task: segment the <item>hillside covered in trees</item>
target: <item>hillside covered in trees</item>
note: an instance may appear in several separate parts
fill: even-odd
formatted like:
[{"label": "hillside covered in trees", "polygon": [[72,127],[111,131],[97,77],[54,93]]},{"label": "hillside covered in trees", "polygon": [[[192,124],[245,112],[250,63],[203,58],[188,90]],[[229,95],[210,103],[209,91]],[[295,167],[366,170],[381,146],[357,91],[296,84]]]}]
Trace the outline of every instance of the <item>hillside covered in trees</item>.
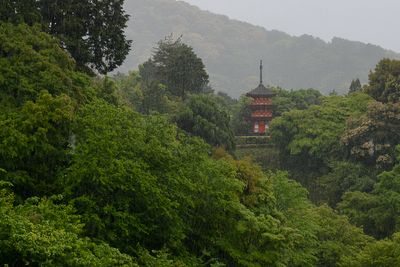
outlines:
[{"label": "hillside covered in trees", "polygon": [[394,53],[373,45],[336,38],[327,43],[317,38],[305,35],[298,37],[294,37],[279,31],[267,31],[266,29],[230,19],[226,16],[218,15],[203,11],[182,1],[168,0],[130,0],[125,3],[127,13],[131,15],[127,30],[128,37],[134,41],[134,48],[123,65],[119,70],[126,73],[130,70],[135,69],[148,58],[159,40],[171,34],[177,37],[183,34],[183,40],[194,48],[199,55],[204,61],[210,76],[211,85],[215,90],[225,92],[234,97],[238,97],[258,83],[258,63],[260,59],[264,59],[266,81],[272,85],[290,89],[313,88],[318,90],[325,94],[335,90],[340,93],[346,93],[352,80],[358,78],[363,83],[367,82],[367,75],[381,58],[400,58],[399,54]]},{"label": "hillside covered in trees", "polygon": [[[92,1],[64,2],[63,6],[48,5],[47,1],[31,1],[31,7],[9,0],[7,9],[0,9],[0,263],[5,266],[74,266],[215,267],[229,266],[236,267],[285,266],[392,267],[400,264],[400,60],[381,59],[369,75],[368,84],[361,88],[355,80],[349,94],[324,96],[315,89],[291,91],[275,87],[275,116],[268,133],[268,145],[259,158],[243,157],[233,137],[246,128],[249,99],[243,96],[238,100],[211,90],[205,64],[192,47],[181,40],[172,38],[158,42],[152,54],[143,61],[139,70],[110,77],[95,75],[96,70],[119,65],[112,52],[114,45],[130,46],[122,34],[126,16],[120,5],[100,5]],[[120,19],[119,31],[108,33],[90,22],[93,17],[78,17],[89,27],[78,35],[64,27],[53,31],[44,16],[57,13],[62,25],[72,25],[85,3],[95,15],[107,11]],[[112,55],[106,58],[88,52],[94,49]],[[111,35],[106,44],[90,41]],[[79,49],[73,57],[77,43],[86,46],[88,50]],[[118,59],[124,59],[124,52],[119,50]]]}]

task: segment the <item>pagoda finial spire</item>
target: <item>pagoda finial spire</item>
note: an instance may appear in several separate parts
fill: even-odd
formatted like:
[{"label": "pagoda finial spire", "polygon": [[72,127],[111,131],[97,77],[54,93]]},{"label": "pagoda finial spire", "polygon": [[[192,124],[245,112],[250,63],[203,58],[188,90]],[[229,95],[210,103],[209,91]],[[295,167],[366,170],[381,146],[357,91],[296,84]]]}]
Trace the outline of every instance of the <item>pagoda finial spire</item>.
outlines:
[{"label": "pagoda finial spire", "polygon": [[260,60],[260,84],[263,84],[263,62],[264,61]]}]

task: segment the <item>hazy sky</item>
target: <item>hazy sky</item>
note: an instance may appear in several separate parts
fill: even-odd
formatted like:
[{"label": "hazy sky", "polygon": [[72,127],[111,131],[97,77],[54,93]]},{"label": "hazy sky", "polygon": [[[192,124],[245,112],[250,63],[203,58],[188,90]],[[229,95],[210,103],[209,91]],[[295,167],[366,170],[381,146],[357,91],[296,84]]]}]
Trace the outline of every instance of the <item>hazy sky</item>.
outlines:
[{"label": "hazy sky", "polygon": [[323,39],[329,41],[334,37],[341,37],[352,40],[379,45],[385,48],[400,52],[400,0],[183,0],[204,9],[215,13],[227,15],[232,18],[263,26],[269,30],[275,29],[286,32],[292,35],[296,35],[309,34]]}]

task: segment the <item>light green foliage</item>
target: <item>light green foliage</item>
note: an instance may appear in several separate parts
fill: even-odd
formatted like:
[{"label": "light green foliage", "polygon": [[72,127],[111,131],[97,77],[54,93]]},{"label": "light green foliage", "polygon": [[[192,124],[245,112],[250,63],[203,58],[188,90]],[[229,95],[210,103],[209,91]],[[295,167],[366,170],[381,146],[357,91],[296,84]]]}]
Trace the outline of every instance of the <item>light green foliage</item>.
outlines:
[{"label": "light green foliage", "polygon": [[97,80],[97,94],[98,98],[102,99],[108,103],[117,106],[119,103],[119,101],[117,93],[117,86],[115,82],[107,76],[102,79]]},{"label": "light green foliage", "polygon": [[142,105],[142,110],[144,114],[151,114],[157,112],[163,114],[168,112],[170,108],[169,105],[170,100],[166,88],[167,87],[162,84],[157,83],[153,83],[149,85],[142,85],[143,100]]},{"label": "light green foliage", "polygon": [[113,76],[113,80],[115,81],[117,89],[116,93],[118,97],[120,102],[124,105],[132,109],[142,113],[143,107],[143,93],[141,89],[141,77],[137,71],[131,71],[128,75],[122,74],[118,74]]},{"label": "light green foliage", "polygon": [[[223,224],[225,233],[216,239],[217,244],[224,254],[227,253],[232,258],[226,262],[228,266],[285,266],[290,260],[286,253],[293,250],[293,244],[294,240],[293,229],[285,227],[282,223],[282,218],[280,213],[276,210],[275,201],[271,184],[269,180],[261,171],[248,160],[235,161],[229,156],[223,156],[219,160],[219,164],[227,161],[235,165],[235,177],[244,183],[243,194],[242,192],[239,204],[237,200],[224,204],[226,210],[225,212],[227,217],[218,221],[218,224]],[[217,151],[214,157],[221,157]]]},{"label": "light green foliage", "polygon": [[192,95],[187,101],[185,106],[183,106],[174,119],[179,127],[188,133],[201,137],[208,143],[214,146],[221,146],[232,152],[234,148],[234,137],[233,132],[230,127],[230,117],[228,111],[218,103],[216,97],[211,94],[207,94],[203,95]]},{"label": "light green foliage", "polygon": [[308,192],[298,183],[287,178],[288,174],[281,172],[268,174],[272,182],[278,210],[283,213],[285,225],[294,230],[293,249],[288,251],[286,257],[289,259],[288,266],[319,266],[323,267],[336,266],[341,260],[344,257],[353,255],[358,252],[373,239],[363,234],[361,229],[351,225],[346,217],[338,215],[335,211],[326,206],[316,207],[312,204],[308,198]]},{"label": "light green foliage", "polygon": [[32,198],[27,200],[23,205],[13,207],[13,194],[3,187],[5,184],[0,184],[1,188],[0,193],[0,263],[12,266],[32,265],[39,266],[137,266],[131,257],[120,253],[117,249],[112,248],[106,244],[100,242],[96,243],[89,239],[81,237],[82,229],[82,225],[78,216],[74,215],[71,206],[57,205],[53,203],[58,198],[46,199]]},{"label": "light green foliage", "polygon": [[310,185],[314,181],[310,181],[306,178],[325,173],[328,169],[328,164],[331,159],[340,156],[341,152],[340,138],[346,127],[346,120],[351,116],[355,117],[359,116],[366,111],[368,104],[371,100],[370,97],[364,94],[353,94],[347,97],[337,96],[326,97],[322,99],[321,105],[312,106],[306,110],[294,110],[283,114],[283,116],[276,119],[271,123],[270,133],[272,137],[272,141],[280,151],[281,155],[281,161],[286,169],[290,170],[295,177],[305,185]]},{"label": "light green foliage", "polygon": [[371,95],[376,100],[384,103],[391,102],[398,102],[400,99],[400,61],[397,60],[384,59],[379,62],[374,71],[370,73],[369,78],[369,84],[365,88],[365,92]]},{"label": "light green foliage", "polygon": [[51,36],[41,32],[39,27],[29,27],[25,25],[13,26],[7,23],[0,23],[0,99],[11,99],[12,103],[20,105],[27,100],[33,100],[39,95],[40,91],[45,90],[52,94],[58,95],[62,93],[68,94],[78,100],[82,100],[84,93],[82,88],[87,86],[89,82],[86,76],[80,73],[74,71],[74,61],[58,46],[58,42]]},{"label": "light green foliage", "polygon": [[[163,191],[161,186],[171,185],[171,191],[176,182],[176,176],[167,170],[173,166],[171,161],[174,157],[171,149],[177,145],[175,141],[175,129],[164,120],[155,118],[145,120],[138,115],[120,108],[115,108],[104,103],[98,101],[84,107],[81,112],[76,124],[77,146],[74,152],[72,164],[67,172],[66,185],[70,197],[81,214],[86,225],[86,230],[89,235],[106,240],[130,253],[137,242],[141,242],[144,246],[149,245],[160,248],[166,243],[180,240],[182,222],[178,217],[176,209],[179,202],[168,197],[167,190]],[[159,174],[163,170],[163,175]]]},{"label": "light green foliage", "polygon": [[[204,262],[225,255],[221,260],[233,266],[263,266],[272,264],[277,266],[285,261],[282,252],[291,247],[286,234],[291,232],[281,226],[278,213],[274,209],[272,192],[260,170],[241,164],[237,165],[226,159],[213,160],[208,157],[209,148],[201,141],[178,134],[175,128],[164,119],[156,116],[144,118],[139,115],[120,108],[116,108],[98,101],[84,107],[79,116],[76,127],[77,143],[71,166],[66,173],[65,183],[69,198],[82,216],[86,232],[89,236],[101,239],[126,252],[137,254],[139,250],[137,243],[149,250],[159,250],[166,246],[182,253],[186,250],[196,254],[208,249],[210,257],[204,256]],[[186,249],[181,246],[190,243]],[[253,179],[253,174],[260,178]]]},{"label": "light green foliage", "polygon": [[374,242],[372,242],[366,246],[363,250],[354,256],[348,256],[341,262],[340,266],[345,267],[391,267],[400,265],[400,237],[397,232],[392,238]]},{"label": "light green foliage", "polygon": [[318,259],[317,251],[318,242],[316,234],[320,226],[317,221],[313,205],[311,203],[308,198],[308,193],[306,189],[301,186],[298,182],[288,179],[287,173],[281,172],[271,173],[268,175],[272,181],[274,194],[276,198],[276,204],[279,211],[282,212],[285,218],[285,224],[293,229],[294,229],[294,250],[288,250],[289,266],[315,266]]},{"label": "light green foliage", "polygon": [[68,162],[68,152],[70,133],[70,126],[73,119],[75,106],[69,96],[62,95],[55,97],[51,96],[47,91],[42,91],[37,98],[35,102],[28,101],[19,109],[15,111],[9,111],[0,115],[0,166],[8,171],[4,178],[15,185],[17,196],[27,197],[54,193],[55,189],[55,177],[60,168]]},{"label": "light green foliage", "polygon": [[285,112],[296,109],[301,110],[309,109],[308,108],[313,105],[317,105],[321,104],[322,94],[318,90],[310,89],[302,89],[294,91],[295,90],[288,91],[278,87],[274,89],[277,95],[273,98],[273,103],[275,107],[274,114],[276,116],[281,116]]},{"label": "light green foliage", "polygon": [[[149,115],[157,113],[162,114],[167,114],[165,113],[173,114],[176,112],[177,106],[182,106],[183,104],[169,93],[166,86],[154,80],[149,81],[148,78],[144,78],[137,72],[132,72],[128,75],[121,74],[114,76],[114,80],[117,86],[117,93],[119,96],[119,101],[125,105],[143,114]],[[147,74],[141,72],[143,76]]]}]

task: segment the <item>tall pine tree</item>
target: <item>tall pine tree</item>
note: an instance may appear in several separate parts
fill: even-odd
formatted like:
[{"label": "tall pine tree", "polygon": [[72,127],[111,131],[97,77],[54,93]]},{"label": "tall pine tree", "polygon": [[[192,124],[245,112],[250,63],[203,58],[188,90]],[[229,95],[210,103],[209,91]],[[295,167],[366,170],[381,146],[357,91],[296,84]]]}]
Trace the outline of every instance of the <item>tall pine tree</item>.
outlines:
[{"label": "tall pine tree", "polygon": [[362,88],[362,86],[360,80],[357,78],[356,80],[352,80],[351,84],[349,88],[349,94],[357,92],[361,90]]}]

